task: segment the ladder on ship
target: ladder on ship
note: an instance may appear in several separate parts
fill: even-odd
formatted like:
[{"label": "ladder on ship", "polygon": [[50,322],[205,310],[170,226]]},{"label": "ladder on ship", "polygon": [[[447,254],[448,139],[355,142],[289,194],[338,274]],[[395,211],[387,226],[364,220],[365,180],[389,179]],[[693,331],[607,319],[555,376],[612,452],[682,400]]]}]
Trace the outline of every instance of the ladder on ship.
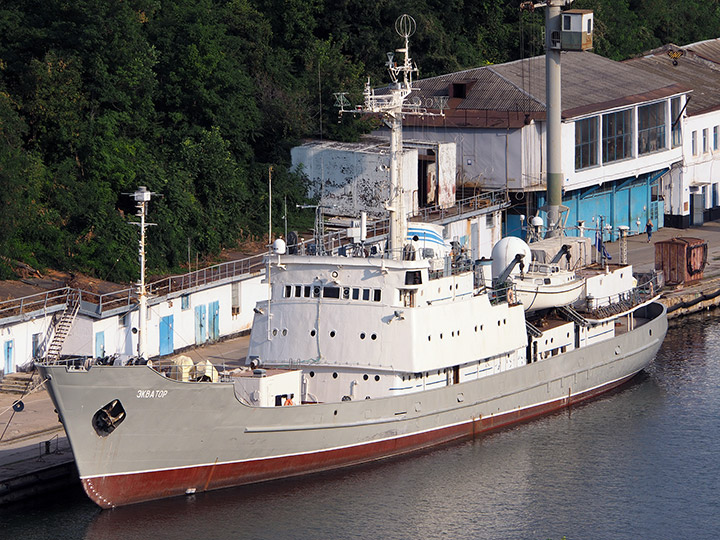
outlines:
[{"label": "ladder on ship", "polygon": [[46,362],[51,364],[55,363],[59,360],[61,351],[64,343],[74,323],[75,319],[80,307],[80,291],[76,290],[69,290],[67,295],[65,307],[60,317],[58,322],[55,326],[53,336],[46,355]]},{"label": "ladder on ship", "polygon": [[569,306],[559,306],[557,308],[558,312],[565,316],[568,320],[572,321],[581,326],[585,327],[589,326],[588,320],[581,316],[576,310]]},{"label": "ladder on ship", "polygon": [[526,321],[526,328],[528,333],[532,336],[536,338],[540,338],[543,334],[541,330],[539,329],[534,325],[528,321]]}]

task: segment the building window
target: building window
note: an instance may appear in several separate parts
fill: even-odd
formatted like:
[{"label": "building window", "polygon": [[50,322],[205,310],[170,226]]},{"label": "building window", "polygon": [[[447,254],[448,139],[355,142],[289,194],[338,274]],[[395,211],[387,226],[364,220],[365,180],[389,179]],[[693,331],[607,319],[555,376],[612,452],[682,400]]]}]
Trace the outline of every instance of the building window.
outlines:
[{"label": "building window", "polygon": [[698,154],[697,149],[697,131],[693,131],[691,135],[691,147],[692,155],[695,156]]},{"label": "building window", "polygon": [[681,127],[680,115],[681,111],[681,101],[680,97],[671,98],[671,119],[672,123],[671,132],[672,139],[671,143],[673,148],[680,146],[682,144]]},{"label": "building window", "polygon": [[716,151],[718,150],[718,145],[719,141],[718,140],[718,132],[719,126],[714,126],[713,131],[713,150]]},{"label": "building window", "polygon": [[182,295],[181,298],[181,310],[186,310],[190,308],[190,299],[189,295]]},{"label": "building window", "polygon": [[645,106],[638,107],[638,155],[654,152],[666,148],[665,137],[665,103],[661,102]]},{"label": "building window", "polygon": [[709,150],[709,139],[708,141],[709,135],[708,130],[709,129],[705,128],[702,133],[703,138],[702,143],[703,153],[707,153]]},{"label": "building window", "polygon": [[594,117],[575,121],[575,169],[578,170],[597,165],[597,131],[598,117]]},{"label": "building window", "polygon": [[632,110],[624,110],[603,115],[602,120],[602,127],[603,137],[602,141],[603,161],[605,163],[632,157]]}]

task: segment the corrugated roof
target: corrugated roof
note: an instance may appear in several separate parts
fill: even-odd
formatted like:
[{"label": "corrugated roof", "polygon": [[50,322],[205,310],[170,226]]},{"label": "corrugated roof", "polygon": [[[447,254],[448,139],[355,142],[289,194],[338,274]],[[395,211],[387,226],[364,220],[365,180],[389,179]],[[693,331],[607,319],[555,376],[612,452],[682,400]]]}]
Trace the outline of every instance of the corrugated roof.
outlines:
[{"label": "corrugated roof", "polygon": [[[687,107],[687,115],[695,115],[720,109],[720,49],[720,39],[714,39],[680,47],[670,44],[649,52],[645,56],[625,61],[624,64],[630,66],[646,75],[657,76],[662,76],[692,89],[691,99]],[[673,59],[668,53],[672,51],[682,51],[683,55],[676,58],[676,65],[673,64]]]},{"label": "corrugated roof", "polygon": [[[451,96],[451,84],[465,84],[466,94],[463,99],[450,97],[447,118],[441,122],[445,125],[472,125],[478,127],[518,127],[531,118],[545,118],[545,55],[508,63],[482,67],[417,81],[413,86],[419,89],[411,98],[418,97],[425,102],[437,96]],[[651,77],[629,65],[611,60],[589,52],[563,52],[562,57],[562,101],[564,117],[574,117],[615,107],[624,106],[669,96],[688,90],[673,79],[666,77],[659,73]],[[421,123],[438,123],[431,119],[425,118]],[[417,122],[408,117],[405,122],[412,124]]]}]

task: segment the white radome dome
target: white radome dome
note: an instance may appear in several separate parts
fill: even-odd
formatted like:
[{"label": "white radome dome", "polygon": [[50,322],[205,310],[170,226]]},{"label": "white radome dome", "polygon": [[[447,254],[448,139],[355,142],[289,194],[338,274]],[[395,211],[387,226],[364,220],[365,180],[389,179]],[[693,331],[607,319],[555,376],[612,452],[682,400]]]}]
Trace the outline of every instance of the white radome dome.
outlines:
[{"label": "white radome dome", "polygon": [[280,238],[278,238],[273,242],[272,246],[272,250],[274,254],[282,255],[286,253],[286,244],[284,240]]},{"label": "white radome dome", "polygon": [[[517,254],[524,254],[522,261],[527,268],[532,259],[532,255],[531,250],[527,243],[518,237],[508,236],[496,243],[492,250],[492,276],[494,280],[507,268],[514,259]],[[516,265],[510,275],[516,275],[520,273],[519,265]]]}]

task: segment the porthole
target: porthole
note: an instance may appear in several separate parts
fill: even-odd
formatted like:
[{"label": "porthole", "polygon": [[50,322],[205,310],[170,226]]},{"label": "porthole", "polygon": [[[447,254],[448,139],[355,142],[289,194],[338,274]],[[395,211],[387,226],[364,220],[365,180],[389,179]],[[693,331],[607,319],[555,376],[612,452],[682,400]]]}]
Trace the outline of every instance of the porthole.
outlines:
[{"label": "porthole", "polygon": [[373,340],[376,340],[377,339],[377,335],[373,333],[371,336],[372,341]]},{"label": "porthole", "polygon": [[478,330],[478,326],[476,324],[474,328],[475,332],[479,331]]},{"label": "porthole", "polygon": [[428,340],[430,343],[431,339],[431,337],[429,334],[428,336]]},{"label": "porthole", "polygon": [[652,336],[652,329],[649,330],[649,335]]},{"label": "porthole", "polygon": [[333,338],[335,337],[336,333],[333,329],[331,332],[330,330],[330,337]]},{"label": "porthole", "polygon": [[288,329],[283,329],[282,331],[282,335],[285,336],[286,336],[288,331],[286,330]]},{"label": "porthole", "polygon": [[309,375],[311,378],[315,376],[315,375],[314,371],[310,371],[309,374]]},{"label": "porthole", "polygon": [[497,322],[498,327],[499,326],[501,326],[501,322],[499,319]]},{"label": "porthole", "polygon": [[507,324],[506,321],[506,319],[503,319],[503,324]]},{"label": "porthole", "polygon": [[455,337],[455,331],[452,331],[451,333],[451,337]]},{"label": "porthole", "polygon": [[363,331],[361,334],[360,332],[360,339],[363,340],[365,339],[366,335]]},{"label": "porthole", "polygon": [[311,337],[314,337],[316,334],[316,330],[314,329],[312,329],[310,333]]},{"label": "porthole", "polygon": [[374,378],[376,382],[380,381],[380,376],[378,375],[374,375],[376,376]]},{"label": "porthole", "polygon": [[458,330],[457,332],[458,338],[460,335],[460,330]]},{"label": "porthole", "polygon": [[318,286],[314,286],[313,289],[313,296],[315,297],[319,297],[320,295],[320,287]]},{"label": "porthole", "polygon": [[443,333],[440,333],[440,339],[443,339]]},{"label": "porthole", "polygon": [[272,330],[272,334],[273,336],[277,336],[278,334],[278,329],[276,328]]},{"label": "porthole", "polygon": [[367,381],[369,377],[367,374],[364,374],[363,376],[363,380]]},{"label": "porthole", "polygon": [[335,380],[338,376],[338,373],[337,372],[333,372],[332,378],[333,377]]}]

